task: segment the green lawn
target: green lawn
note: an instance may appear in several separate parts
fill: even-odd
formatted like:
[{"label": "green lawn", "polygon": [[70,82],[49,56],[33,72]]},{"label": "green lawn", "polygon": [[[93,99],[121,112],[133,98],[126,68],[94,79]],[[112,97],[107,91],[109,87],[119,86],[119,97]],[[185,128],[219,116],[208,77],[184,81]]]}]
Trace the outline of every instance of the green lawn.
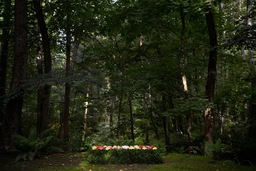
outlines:
[{"label": "green lawn", "polygon": [[34,171],[82,171],[80,170],[87,171],[124,171],[128,170],[143,171],[251,171],[256,170],[255,168],[251,167],[238,165],[231,161],[214,161],[206,157],[202,156],[183,154],[170,154],[164,157],[166,163],[157,165],[91,165],[85,162],[81,162],[79,166],[67,166],[63,165],[59,166],[49,166],[41,168],[35,168],[31,170]]}]

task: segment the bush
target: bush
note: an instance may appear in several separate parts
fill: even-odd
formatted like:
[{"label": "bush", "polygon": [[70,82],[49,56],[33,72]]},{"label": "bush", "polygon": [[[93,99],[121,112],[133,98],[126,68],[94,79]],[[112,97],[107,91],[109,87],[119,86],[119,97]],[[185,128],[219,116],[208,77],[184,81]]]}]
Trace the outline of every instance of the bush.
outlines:
[{"label": "bush", "polygon": [[133,163],[142,164],[146,164],[144,163],[151,164],[156,164],[163,163],[163,160],[155,146],[93,146],[92,148],[89,152],[86,158],[89,163],[94,164],[135,164]]},{"label": "bush", "polygon": [[18,153],[18,154],[16,157],[15,162],[22,160],[33,160],[43,148],[45,148],[49,142],[50,142],[53,137],[54,136],[49,136],[45,138],[39,139],[30,139],[20,135],[14,135],[13,138],[15,139],[16,143],[16,147],[15,147]]},{"label": "bush", "polygon": [[17,154],[15,161],[16,162],[22,160],[34,160],[34,158],[39,156],[40,154],[49,150],[58,149],[60,148],[56,147],[55,147],[51,145],[51,141],[52,141],[54,137],[53,135],[49,135],[49,130],[46,130],[43,134],[42,132],[42,136],[38,137],[37,138],[36,132],[36,128],[34,127],[33,126],[30,130],[28,137],[27,137],[20,135],[13,135],[13,138],[15,142],[15,149],[11,151],[18,153]]}]

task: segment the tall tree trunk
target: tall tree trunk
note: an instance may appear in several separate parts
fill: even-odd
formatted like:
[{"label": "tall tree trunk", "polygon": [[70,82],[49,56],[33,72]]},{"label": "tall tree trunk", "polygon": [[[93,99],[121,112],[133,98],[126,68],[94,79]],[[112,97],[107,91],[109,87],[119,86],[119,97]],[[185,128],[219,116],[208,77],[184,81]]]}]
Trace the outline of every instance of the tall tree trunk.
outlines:
[{"label": "tall tree trunk", "polygon": [[[3,23],[1,48],[0,61],[0,137],[2,137],[3,137],[3,127],[5,111],[4,110],[4,101],[6,93],[5,91],[6,87],[7,61],[8,57],[9,45],[10,29],[10,25],[11,1],[9,0],[4,0]],[[2,141],[3,139],[1,138],[0,143],[0,148],[3,143]]]},{"label": "tall tree trunk", "polygon": [[148,109],[150,116],[151,123],[153,127],[155,134],[156,138],[159,139],[158,129],[156,125],[155,120],[153,114],[154,116],[153,105],[152,91],[150,87],[149,100],[149,104],[150,102],[149,107],[149,109]]},{"label": "tall tree trunk", "polygon": [[[44,86],[39,88],[38,91],[38,102],[38,110],[36,110],[40,113],[37,113],[37,132],[39,136],[44,130],[46,130],[48,127],[50,114],[49,116],[50,95],[51,91],[51,85],[50,85],[46,83]],[[52,65],[51,58],[50,42],[44,17],[42,9],[40,0],[33,0],[35,10],[40,32],[42,37],[43,52],[44,60],[44,73],[46,74],[50,74]],[[48,78],[51,75],[47,75]]]},{"label": "tall tree trunk", "polygon": [[108,109],[109,117],[109,122],[110,128],[111,130],[109,131],[112,131],[113,123],[113,119],[114,105],[114,101],[113,103],[114,96],[110,96],[109,99],[109,111]]},{"label": "tall tree trunk", "polygon": [[[170,134],[170,130],[169,132],[170,124],[170,118],[167,116],[163,116],[163,125],[164,131],[165,141],[166,151],[169,152],[171,151]],[[165,95],[162,95],[162,112],[168,111],[167,110],[167,101]]]},{"label": "tall tree trunk", "polygon": [[88,133],[88,129],[87,122],[89,121],[87,121],[89,109],[89,100],[90,96],[89,91],[90,91],[89,86],[86,93],[86,95],[85,108],[84,115],[83,120],[84,118],[83,127],[83,134],[82,139],[84,142]]},{"label": "tall tree trunk", "polygon": [[[42,86],[40,86],[37,90],[37,134],[40,135],[41,131],[41,122],[42,118],[41,113],[43,109],[41,108],[43,107],[42,103],[42,99],[41,99],[43,96],[44,91],[44,87]],[[44,74],[43,73],[43,56],[42,51],[40,45],[40,41],[37,49],[36,63],[37,73],[40,75]]]},{"label": "tall tree trunk", "polygon": [[[143,106],[145,113],[145,115],[149,114],[150,120],[153,127],[153,131],[155,132],[155,136],[158,140],[159,138],[158,129],[155,122],[154,117],[153,104],[152,95],[150,91],[149,96],[149,104],[147,103],[146,94],[144,94],[143,99]],[[151,92],[151,89],[150,90]]]},{"label": "tall tree trunk", "polygon": [[[249,134],[250,138],[256,137],[255,136],[256,130],[256,92],[255,94],[256,86],[256,75],[255,64],[254,49],[249,48],[249,53],[251,72],[250,70],[251,78],[250,77],[251,83],[252,91],[250,103],[250,108],[248,122],[249,120]],[[248,16],[247,21],[247,25],[252,28],[249,32],[248,34],[248,38],[249,40],[252,39],[254,33],[253,26],[254,22],[251,16],[251,14],[252,6],[255,1],[253,0],[247,0],[247,14]]]},{"label": "tall tree trunk", "polygon": [[[206,96],[208,100],[209,104],[209,105],[205,110],[204,114],[205,126],[205,141],[208,142],[212,142],[213,140],[213,121],[214,113],[212,107],[210,107],[210,103],[212,103],[214,98],[215,87],[217,74],[217,34],[215,26],[214,17],[214,8],[212,7],[211,6],[205,14],[208,31],[210,46],[209,58],[208,65],[208,73],[206,87]],[[206,152],[208,149],[208,147],[205,147]]]},{"label": "tall tree trunk", "polygon": [[[180,67],[182,80],[183,86],[184,98],[185,102],[188,98],[188,88],[186,76],[185,71],[185,67],[186,59],[184,54],[185,40],[185,31],[186,27],[185,22],[185,16],[184,7],[182,3],[180,5],[180,13],[181,23],[180,44]],[[190,111],[186,111],[187,130],[188,138],[188,143],[191,144],[192,140],[192,128],[191,113]]]},{"label": "tall tree trunk", "polygon": [[127,96],[129,96],[128,99],[130,114],[130,123],[131,137],[132,141],[134,142],[135,139],[134,134],[134,121],[133,117],[132,102],[132,94],[131,93]]},{"label": "tall tree trunk", "polygon": [[22,87],[22,82],[24,81],[26,73],[28,57],[27,36],[28,31],[27,26],[28,21],[27,18],[27,0],[15,0],[15,14],[14,47],[14,61],[12,71],[12,77],[10,85],[10,92],[15,94],[10,99],[7,104],[6,111],[5,134],[4,145],[6,150],[13,147],[14,143],[12,137],[13,135],[21,133],[21,121],[23,101],[23,97],[24,91]]},{"label": "tall tree trunk", "polygon": [[121,92],[119,99],[118,106],[117,121],[117,137],[118,141],[120,137],[121,121],[121,115],[122,111],[123,97],[123,93]]},{"label": "tall tree trunk", "polygon": [[[68,141],[69,135],[69,115],[70,99],[71,85],[71,81],[68,81],[65,84],[65,88],[64,103],[62,115],[60,117],[60,138],[65,141]],[[66,77],[70,80],[71,74],[71,18],[69,10],[67,10],[66,32]],[[70,7],[70,4],[68,0],[66,1],[67,9]]]}]

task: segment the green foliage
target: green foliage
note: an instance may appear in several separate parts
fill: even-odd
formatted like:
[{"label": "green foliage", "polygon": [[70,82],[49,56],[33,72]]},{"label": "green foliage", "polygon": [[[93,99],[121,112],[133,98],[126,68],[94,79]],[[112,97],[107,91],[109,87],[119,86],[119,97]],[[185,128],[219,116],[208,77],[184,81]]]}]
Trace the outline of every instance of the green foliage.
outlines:
[{"label": "green foliage", "polygon": [[94,164],[135,164],[133,163],[142,164],[146,164],[144,163],[151,164],[156,164],[163,163],[163,160],[158,151],[159,150],[139,150],[133,149],[135,150],[90,150],[86,157],[86,159],[89,163]]},{"label": "green foliage", "polygon": [[36,157],[43,152],[46,152],[47,148],[48,148],[52,150],[54,149],[49,147],[51,146],[48,146],[54,137],[55,136],[50,135],[46,135],[41,137],[37,137],[36,134],[36,129],[31,127],[29,136],[27,137],[20,135],[13,135],[13,138],[15,142],[15,150],[18,153],[16,157],[15,162],[17,162],[21,160],[34,160],[35,156]]},{"label": "green foliage", "polygon": [[213,142],[206,142],[205,145],[205,154],[210,157],[214,159],[221,159],[222,154],[224,154],[229,148],[230,150],[230,146],[226,144],[223,144],[220,138],[218,138],[215,143]]},{"label": "green foliage", "polygon": [[[53,71],[49,74],[37,75],[35,59],[37,52],[39,38],[33,11],[32,3],[29,3],[29,35],[30,53],[29,60],[30,66],[27,79],[17,91],[7,93],[6,101],[14,98],[25,90],[25,99],[22,125],[25,132],[35,121],[34,111],[37,105],[35,90],[46,83],[52,85],[51,97],[51,122],[58,123],[64,95],[63,83],[72,82],[70,117],[70,137],[68,145],[71,151],[78,151],[81,146],[91,147],[96,144],[125,144],[129,145],[149,143],[158,147],[158,153],[166,154],[164,139],[157,140],[154,135],[159,133],[158,137],[163,137],[164,131],[162,120],[162,116],[170,116],[171,149],[176,152],[184,152],[188,146],[187,135],[175,135],[175,122],[181,125],[184,132],[187,121],[185,117],[187,113],[191,114],[192,124],[193,148],[200,152],[199,144],[203,142],[202,113],[208,102],[204,97],[205,91],[205,79],[207,75],[208,40],[207,29],[204,15],[207,8],[211,6],[211,0],[187,0],[179,1],[171,0],[167,1],[161,0],[137,0],[101,1],[89,0],[85,2],[81,0],[70,0],[68,8],[66,1],[45,1],[44,9],[45,17],[51,41],[53,58]],[[238,5],[231,1],[223,1],[220,8],[215,10],[216,24],[219,38],[218,65],[218,77],[215,97],[212,106],[216,113],[214,129],[218,138],[220,125],[217,115],[221,114],[225,119],[223,127],[225,139],[219,140],[212,144],[208,144],[210,149],[208,155],[214,158],[229,148],[226,144],[231,144],[235,153],[239,154],[247,152],[254,148],[254,140],[246,139],[244,134],[249,128],[244,124],[248,116],[248,101],[252,93],[249,80],[250,68],[247,59],[242,59],[241,52],[233,48],[226,50],[221,41],[225,41],[234,34],[228,45],[255,49],[255,33],[250,39],[248,35],[255,26],[255,22],[248,26],[247,18],[244,14],[246,1]],[[48,150],[58,151],[57,145],[63,146],[63,143],[52,138],[47,139],[48,135],[39,138],[30,136],[16,136],[17,148],[20,152],[19,160],[29,160],[34,158],[47,147]],[[71,16],[72,43],[77,40],[79,45],[72,76],[67,76],[65,71],[66,17],[69,12]],[[180,15],[181,9],[185,13],[185,19],[184,62],[184,73],[187,79],[189,94],[189,98],[184,101],[180,67],[181,23]],[[127,100],[127,92],[134,95],[132,100],[133,104],[135,143],[130,139],[129,112]],[[85,136],[85,142],[81,141],[84,119],[82,115],[85,101],[89,102],[87,122],[88,130]],[[171,97],[167,109],[163,113],[161,97],[163,94]],[[255,20],[255,5],[250,12],[254,22]],[[109,125],[109,112],[113,117],[112,126]],[[117,113],[121,114],[119,126],[117,123]],[[234,21],[239,18],[241,19],[234,28]],[[7,75],[7,80],[11,80],[10,69]],[[86,92],[90,94],[89,98],[85,97]],[[246,49],[244,58],[248,56]],[[118,139],[116,135],[119,130]],[[93,90],[97,86],[98,90]],[[118,107],[121,100],[120,109]],[[177,120],[178,116],[182,120]],[[76,47],[72,44],[71,48]]]},{"label": "green foliage", "polygon": [[[111,144],[115,144],[116,140],[113,136],[113,135],[110,130],[112,129],[109,125],[105,123],[102,123],[98,125],[97,130],[99,130],[95,133],[88,135],[85,140],[84,145],[89,147],[95,145],[100,145]],[[102,144],[103,143],[105,144]]]},{"label": "green foliage", "polygon": [[166,146],[163,140],[159,139],[152,139],[149,144],[153,144],[152,145],[157,147],[157,151],[162,155],[166,155],[167,154],[166,147]]},{"label": "green foliage", "polygon": [[96,151],[89,150],[91,151],[87,154],[86,155],[86,161],[87,161],[92,164],[106,164],[107,162],[107,156],[106,158],[107,151],[103,150],[94,150]]},{"label": "green foliage", "polygon": [[157,150],[110,150],[108,156],[109,154],[109,161],[110,163],[119,164],[135,164],[133,163],[144,164],[142,163],[154,164],[163,163],[163,161]]},{"label": "green foliage", "polygon": [[180,114],[192,111],[196,114],[201,115],[201,111],[203,111],[206,107],[208,103],[208,100],[203,98],[197,97],[192,97],[185,100],[183,99],[185,98],[180,98],[174,99],[174,106],[176,107],[170,110],[171,114],[173,114],[172,116],[180,115]]},{"label": "green foliage", "polygon": [[81,136],[81,130],[80,132],[78,128],[71,127],[69,140],[68,145],[69,152],[70,151],[80,151],[84,144],[83,143]]}]

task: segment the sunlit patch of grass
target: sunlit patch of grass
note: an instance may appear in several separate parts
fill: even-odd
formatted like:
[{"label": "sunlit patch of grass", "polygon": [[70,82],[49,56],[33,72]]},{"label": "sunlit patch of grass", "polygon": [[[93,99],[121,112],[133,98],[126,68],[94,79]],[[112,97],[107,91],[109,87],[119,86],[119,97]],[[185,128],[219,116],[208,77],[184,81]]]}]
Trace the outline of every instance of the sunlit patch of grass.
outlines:
[{"label": "sunlit patch of grass", "polygon": [[183,154],[171,154],[165,157],[166,163],[162,165],[153,166],[153,167],[147,170],[147,171],[151,171],[155,170],[159,171],[163,171],[167,169],[174,171],[188,171],[186,170],[195,171],[243,171],[247,171],[254,170],[255,168],[243,166],[238,165],[231,161],[216,161],[204,156],[195,155]]}]

